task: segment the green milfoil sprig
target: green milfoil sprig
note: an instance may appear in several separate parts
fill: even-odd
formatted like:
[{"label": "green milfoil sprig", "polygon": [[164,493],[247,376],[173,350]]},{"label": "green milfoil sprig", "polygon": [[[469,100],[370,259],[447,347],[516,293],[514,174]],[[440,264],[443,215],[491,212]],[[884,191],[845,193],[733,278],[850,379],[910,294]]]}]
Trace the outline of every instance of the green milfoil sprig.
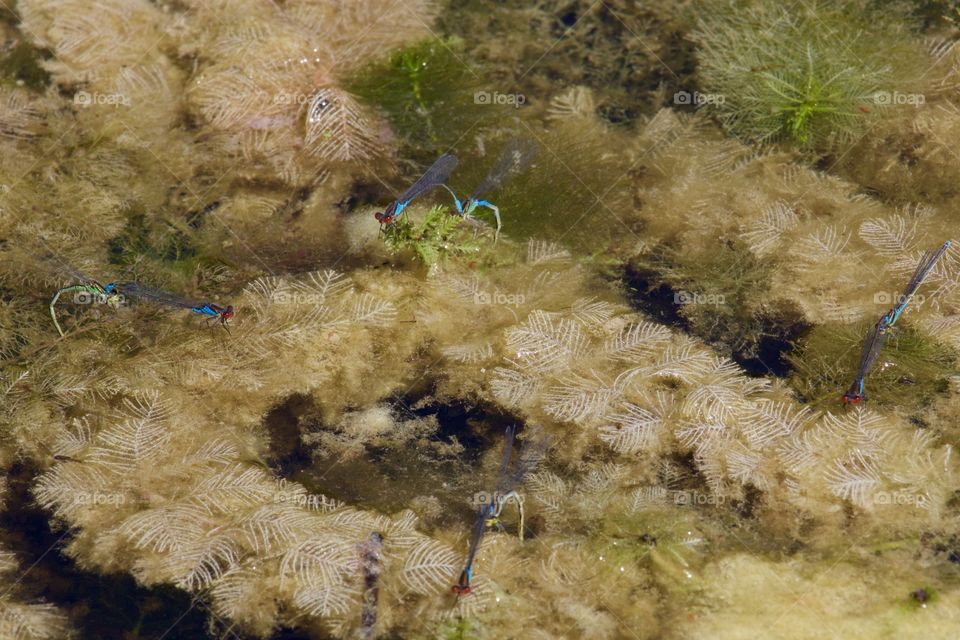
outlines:
[{"label": "green milfoil sprig", "polygon": [[757,142],[786,142],[807,150],[825,151],[856,138],[881,111],[899,103],[899,96],[910,96],[914,81],[923,74],[923,52],[911,37],[908,18],[889,8],[884,11],[871,10],[858,1],[829,4],[822,2],[785,6],[763,0],[756,2],[735,2],[713,14],[702,17],[692,37],[698,45],[699,72],[704,99],[725,127],[740,137]]},{"label": "green milfoil sprig", "polygon": [[[440,261],[452,256],[464,256],[478,254],[482,246],[476,233],[469,230],[466,221],[458,215],[451,214],[448,207],[439,206],[433,208],[418,222],[413,222],[407,216],[387,227],[383,233],[384,242],[391,252],[398,253],[409,250],[413,252],[417,258],[428,267],[432,267]],[[472,219],[474,224],[483,224]]]}]

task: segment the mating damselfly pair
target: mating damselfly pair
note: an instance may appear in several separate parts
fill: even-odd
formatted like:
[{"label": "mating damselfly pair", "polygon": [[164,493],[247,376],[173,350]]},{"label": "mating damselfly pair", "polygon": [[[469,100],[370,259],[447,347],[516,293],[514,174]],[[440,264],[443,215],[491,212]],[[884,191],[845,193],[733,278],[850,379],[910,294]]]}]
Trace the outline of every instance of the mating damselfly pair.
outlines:
[{"label": "mating damselfly pair", "polygon": [[383,225],[390,226],[399,221],[411,201],[427,193],[436,187],[443,187],[453,198],[457,215],[467,220],[474,220],[474,214],[479,207],[487,208],[492,211],[496,221],[496,238],[503,227],[499,207],[482,197],[503,185],[510,178],[521,173],[527,169],[538,152],[538,146],[533,141],[525,139],[512,139],[507,142],[493,167],[466,200],[461,200],[446,183],[459,163],[458,159],[452,153],[446,153],[441,156],[429,167],[427,171],[382,212],[375,213],[375,218]]},{"label": "mating damselfly pair", "polygon": [[550,442],[548,437],[538,428],[534,428],[527,439],[525,448],[521,455],[513,456],[513,447],[515,428],[510,426],[506,432],[501,459],[493,494],[484,494],[477,509],[476,518],[472,529],[470,543],[465,566],[452,590],[457,596],[469,594],[472,589],[473,567],[476,554],[487,529],[491,527],[503,528],[500,519],[503,508],[508,501],[516,503],[519,514],[518,534],[522,542],[524,535],[524,515],[523,500],[516,490],[526,475],[533,469],[543,456]]},{"label": "mating damselfly pair", "polygon": [[74,293],[73,302],[80,304],[97,304],[118,308],[129,300],[142,301],[173,308],[185,309],[207,318],[212,321],[216,320],[226,329],[227,323],[234,315],[234,309],[232,305],[221,306],[213,303],[193,300],[165,291],[135,282],[111,282],[103,284],[66,264],[63,260],[57,259],[57,270],[71,279],[73,283],[58,290],[50,302],[49,309],[51,317],[59,335],[65,336],[56,315],[56,305],[65,294]]},{"label": "mating damselfly pair", "polygon": [[904,290],[896,300],[897,304],[883,315],[871,328],[864,341],[859,365],[855,380],[848,390],[840,397],[845,404],[859,404],[868,400],[864,388],[865,378],[878,359],[882,348],[898,320],[920,286],[941,258],[951,246],[952,242],[948,240],[935,252],[924,252]]}]

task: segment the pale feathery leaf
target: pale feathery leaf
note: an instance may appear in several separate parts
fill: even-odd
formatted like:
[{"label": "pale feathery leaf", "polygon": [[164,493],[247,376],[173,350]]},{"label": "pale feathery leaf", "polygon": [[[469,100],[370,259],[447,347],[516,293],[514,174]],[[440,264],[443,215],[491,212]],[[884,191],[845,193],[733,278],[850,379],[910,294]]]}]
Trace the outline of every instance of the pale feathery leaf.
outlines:
[{"label": "pale feathery leaf", "polygon": [[543,373],[562,368],[584,354],[590,340],[582,333],[580,324],[566,318],[557,319],[545,312],[537,310],[531,313],[525,324],[507,330],[506,340],[508,348],[512,351],[515,358],[523,367],[534,372]]},{"label": "pale feathery leaf", "polygon": [[569,251],[561,245],[549,241],[535,240],[532,239],[528,241],[526,262],[531,265],[539,265],[554,262],[566,263],[570,261],[572,257]]},{"label": "pale feathery leaf", "polygon": [[729,476],[744,485],[750,484],[763,491],[767,491],[770,487],[770,479],[762,473],[761,466],[764,460],[763,456],[762,456],[739,443],[727,450],[725,458],[726,466]]},{"label": "pale feathery leaf", "polygon": [[71,626],[67,617],[52,604],[16,602],[5,596],[0,598],[0,636],[6,640],[57,640],[71,637]]},{"label": "pale feathery leaf", "polygon": [[493,358],[494,352],[492,344],[488,342],[479,344],[462,344],[445,347],[440,351],[447,359],[466,364],[475,364],[487,361]]},{"label": "pale feathery leaf", "polygon": [[852,234],[844,228],[838,231],[834,226],[827,226],[818,229],[812,233],[800,239],[798,244],[799,254],[802,258],[814,262],[824,261],[841,257],[849,242]]},{"label": "pale feathery leaf", "polygon": [[525,483],[528,493],[541,504],[545,511],[557,514],[562,513],[562,504],[571,489],[563,478],[546,470],[539,470],[529,475]]},{"label": "pale feathery leaf", "polygon": [[733,362],[723,358],[714,358],[712,369],[699,378],[695,387],[684,400],[683,409],[689,415],[703,414],[710,421],[724,420],[739,409],[746,398],[769,385],[768,381],[745,376],[740,368]]},{"label": "pale feathery leaf", "polygon": [[812,412],[809,407],[802,407],[798,409],[795,404],[786,402],[777,402],[767,399],[761,399],[745,406],[742,412],[742,417],[739,421],[740,429],[753,449],[760,450],[802,431],[812,418]]},{"label": "pale feathery leaf", "polygon": [[619,413],[609,416],[609,424],[600,427],[600,439],[617,451],[624,454],[633,454],[643,451],[650,451],[656,449],[664,427],[663,416],[633,403],[624,403]]},{"label": "pale feathery leaf", "polygon": [[293,541],[316,532],[322,523],[322,519],[311,512],[298,508],[292,504],[279,503],[277,504],[265,504],[244,517],[240,524],[245,533],[248,542],[258,553],[269,552],[279,546],[283,546]]},{"label": "pale feathery leaf", "polygon": [[335,324],[345,323],[389,324],[396,318],[397,310],[393,303],[368,293],[363,293],[351,297],[340,319]]},{"label": "pale feathery leaf", "polygon": [[380,153],[381,147],[376,136],[378,128],[354,97],[345,91],[336,87],[328,86],[318,90],[307,105],[305,147],[309,152],[329,162],[352,162],[372,159]]},{"label": "pale feathery leaf", "polygon": [[342,273],[334,270],[312,271],[301,275],[291,283],[293,287],[300,292],[307,295],[308,304],[325,304],[331,297],[344,294],[352,290],[353,285],[350,279]]},{"label": "pale feathery leaf", "polygon": [[461,569],[459,556],[446,545],[425,537],[422,542],[412,548],[407,556],[400,576],[405,585],[413,591],[422,594],[431,594],[448,590],[452,580]]},{"label": "pale feathery leaf", "polygon": [[630,468],[626,465],[609,462],[591,468],[578,487],[578,493],[596,496],[618,490],[623,481],[630,472]]},{"label": "pale feathery leaf", "polygon": [[84,418],[75,418],[72,422],[72,426],[64,429],[59,433],[57,438],[51,447],[51,451],[56,455],[71,457],[79,453],[91,444],[93,437],[88,421],[85,416]]},{"label": "pale feathery leaf", "polygon": [[858,449],[853,449],[845,459],[839,459],[835,461],[833,466],[826,471],[825,478],[832,492],[840,498],[861,506],[868,506],[875,490],[879,487],[881,480],[879,470],[874,459],[866,456]]},{"label": "pale feathery leaf", "polygon": [[229,513],[245,506],[257,505],[273,497],[275,490],[270,474],[261,467],[237,463],[202,478],[199,484],[191,490],[189,495],[202,507],[211,513],[215,511]]},{"label": "pale feathery leaf", "polygon": [[714,369],[715,360],[712,354],[707,351],[701,346],[689,341],[685,341],[679,345],[671,344],[659,354],[655,362],[648,366],[628,369],[621,373],[615,382],[615,386],[626,386],[633,377],[640,376],[649,377],[653,376],[675,378],[688,384],[694,384],[702,377],[711,373]]},{"label": "pale feathery leaf", "polygon": [[623,328],[618,334],[607,339],[603,346],[606,356],[619,360],[633,362],[649,355],[671,337],[671,331],[663,325],[643,320],[638,320]]},{"label": "pale feathery leaf", "polygon": [[916,240],[916,221],[911,222],[898,214],[886,219],[882,218],[869,219],[863,222],[859,229],[859,237],[873,247],[883,256],[898,256],[913,250]]},{"label": "pale feathery leaf", "polygon": [[116,423],[103,430],[97,435],[94,446],[90,450],[89,460],[94,461],[118,473],[127,473],[137,467],[158,457],[166,448],[171,436],[166,424],[170,409],[157,393],[152,396],[135,400],[125,399],[124,403],[133,416],[120,423]]},{"label": "pale feathery leaf", "polygon": [[341,588],[348,578],[359,570],[358,560],[354,544],[347,540],[326,536],[306,540],[288,549],[283,555],[280,566],[281,589],[287,581],[293,581],[300,588],[320,589],[327,588],[333,589]]},{"label": "pale feathery leaf", "polygon": [[599,328],[615,316],[619,309],[617,305],[590,297],[577,299],[572,306],[572,314],[574,318],[586,326],[591,326]]},{"label": "pale feathery leaf", "polygon": [[572,422],[584,422],[605,413],[610,404],[620,395],[620,391],[602,380],[594,373],[592,379],[575,374],[565,377],[562,383],[548,388],[543,395],[544,410],[558,420]]},{"label": "pale feathery leaf", "polygon": [[711,446],[714,442],[728,438],[730,434],[728,427],[724,423],[716,421],[685,421],[675,432],[682,447],[698,451],[702,451]]},{"label": "pale feathery leaf", "polygon": [[213,584],[225,573],[237,565],[240,555],[239,546],[230,533],[226,531],[209,530],[204,533],[199,533],[194,539],[187,541],[176,551],[167,553],[163,556],[162,562],[158,565],[151,561],[147,565],[146,570],[151,572],[162,571],[172,578],[175,585],[187,591],[196,591],[205,589]]},{"label": "pale feathery leaf", "polygon": [[196,504],[182,503],[140,511],[128,518],[118,527],[118,531],[127,538],[138,548],[163,553],[175,553],[189,548],[190,544],[216,526],[209,516],[206,509]]},{"label": "pale feathery leaf", "polygon": [[592,117],[595,113],[595,105],[592,91],[589,87],[577,85],[551,98],[547,110],[547,118],[553,120],[576,117]]},{"label": "pale feathery leaf", "polygon": [[752,251],[759,255],[765,255],[771,252],[780,241],[784,234],[793,229],[799,224],[799,217],[792,207],[784,202],[778,201],[764,208],[760,220],[753,222],[747,230],[743,232],[742,236]]},{"label": "pale feathery leaf", "polygon": [[518,370],[501,367],[497,367],[494,371],[494,375],[490,385],[491,391],[496,399],[506,407],[521,407],[531,402],[541,389],[542,383],[540,378],[535,375],[531,375]]},{"label": "pale feathery leaf", "polygon": [[103,470],[94,465],[65,462],[57,464],[38,478],[32,491],[37,502],[46,509],[52,510],[57,517],[67,519],[74,517],[78,512],[87,511],[98,496],[108,498],[114,503],[125,499],[124,494],[115,494]]},{"label": "pale feathery leaf", "polygon": [[638,488],[631,492],[629,503],[629,509],[634,512],[655,508],[663,507],[671,503],[670,497],[667,489],[662,486],[647,486]]}]

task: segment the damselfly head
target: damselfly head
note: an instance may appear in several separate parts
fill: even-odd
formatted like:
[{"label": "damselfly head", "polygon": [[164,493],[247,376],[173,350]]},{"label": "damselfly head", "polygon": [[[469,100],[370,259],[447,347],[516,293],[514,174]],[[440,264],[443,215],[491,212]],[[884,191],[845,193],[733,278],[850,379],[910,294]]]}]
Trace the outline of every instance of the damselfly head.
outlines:
[{"label": "damselfly head", "polygon": [[382,224],[390,224],[392,221],[392,216],[387,214],[384,212],[377,212],[374,216],[376,220]]},{"label": "damselfly head", "polygon": [[452,586],[451,591],[459,595],[468,595],[471,591],[471,587],[468,585],[458,585],[460,584]]},{"label": "damselfly head", "polygon": [[845,404],[859,405],[864,399],[865,401],[865,396],[861,394],[849,393],[849,392],[844,394],[841,398],[842,402]]},{"label": "damselfly head", "polygon": [[221,321],[224,322],[231,319],[234,315],[234,309],[232,305],[228,305],[221,313]]}]

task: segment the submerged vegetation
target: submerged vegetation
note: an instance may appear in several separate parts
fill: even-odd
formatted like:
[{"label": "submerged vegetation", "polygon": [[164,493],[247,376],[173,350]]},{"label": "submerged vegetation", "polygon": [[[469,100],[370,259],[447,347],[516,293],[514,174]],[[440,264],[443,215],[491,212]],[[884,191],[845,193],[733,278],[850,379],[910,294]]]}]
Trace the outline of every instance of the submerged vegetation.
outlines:
[{"label": "submerged vegetation", "polygon": [[[109,590],[77,605],[59,584],[80,572],[138,582],[133,619],[96,627],[100,638],[135,638],[161,626],[176,638],[181,620],[154,615],[189,601],[191,631],[208,618],[210,638],[466,638],[951,637],[960,624],[960,427],[960,255],[953,237],[886,339],[867,384],[870,402],[843,406],[868,329],[896,300],[923,252],[940,247],[957,226],[958,170],[950,145],[960,130],[960,32],[942,3],[722,1],[639,5],[633,1],[313,0],[156,3],[140,0],[21,0],[3,26],[0,68],[0,469],[15,492],[0,523],[0,572],[11,585],[0,597],[0,636],[21,639],[75,637]],[[375,217],[443,153],[460,158],[449,189],[470,195],[521,137],[540,150],[486,194],[504,219],[497,238],[489,214],[456,216],[440,186],[381,227]],[[22,544],[16,516],[29,501],[74,572],[33,571],[44,549]],[[515,452],[538,451],[520,484],[502,481],[506,428],[516,428]],[[160,308],[106,295],[109,283],[179,292]],[[523,501],[523,520],[506,508],[502,530],[476,510],[501,498]],[[79,283],[56,303],[62,338],[48,315],[54,292]],[[227,319],[230,331],[205,325],[197,315]],[[471,590],[450,591],[468,564]],[[186,300],[222,302],[204,315]],[[894,95],[924,96],[922,104],[896,104]],[[706,105],[691,96],[724,95]]]},{"label": "submerged vegetation", "polygon": [[850,142],[875,120],[875,113],[897,104],[896,96],[914,93],[916,79],[926,70],[922,48],[910,29],[907,14],[891,4],[879,9],[867,2],[810,2],[793,8],[766,1],[733,2],[719,13],[702,18],[693,37],[698,45],[698,70],[707,104],[714,106],[719,119],[730,131],[749,140],[762,143],[784,141],[819,151],[828,151]]}]

